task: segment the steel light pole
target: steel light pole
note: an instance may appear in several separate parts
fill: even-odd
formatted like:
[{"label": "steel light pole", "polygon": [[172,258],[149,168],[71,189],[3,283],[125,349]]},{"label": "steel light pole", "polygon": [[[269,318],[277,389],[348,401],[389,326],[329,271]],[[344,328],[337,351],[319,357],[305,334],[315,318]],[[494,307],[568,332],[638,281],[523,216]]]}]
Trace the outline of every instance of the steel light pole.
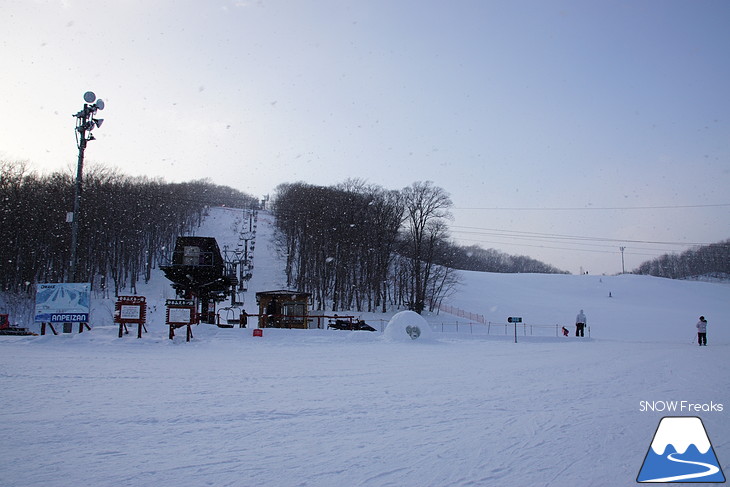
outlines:
[{"label": "steel light pole", "polygon": [[83,109],[74,115],[77,119],[75,132],[76,134],[77,146],[79,150],[75,186],[73,211],[69,217],[72,224],[71,243],[70,274],[69,278],[71,282],[76,282],[77,276],[77,258],[78,236],[79,227],[78,226],[83,177],[83,168],[84,152],[88,141],[95,140],[92,130],[101,126],[104,120],[94,118],[98,110],[103,110],[105,106],[103,100],[97,98],[93,92],[89,91],[83,95],[85,103]]},{"label": "steel light pole", "polygon": [[622,274],[625,274],[624,257],[624,250],[627,248],[624,246],[620,246],[619,248],[621,252],[622,266]]}]

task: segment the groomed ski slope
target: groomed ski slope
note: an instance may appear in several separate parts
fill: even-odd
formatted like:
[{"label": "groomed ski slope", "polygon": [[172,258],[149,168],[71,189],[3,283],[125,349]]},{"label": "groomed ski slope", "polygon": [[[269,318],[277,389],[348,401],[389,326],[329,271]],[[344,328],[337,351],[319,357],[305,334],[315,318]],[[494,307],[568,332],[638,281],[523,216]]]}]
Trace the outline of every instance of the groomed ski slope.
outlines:
[{"label": "groomed ski slope", "polygon": [[[108,302],[94,303],[94,330],[83,334],[0,338],[0,369],[2,376],[0,435],[3,439],[0,481],[3,486],[178,486],[633,486],[660,419],[668,414],[701,416],[721,465],[730,463],[730,360],[730,285],[629,276],[510,275],[462,272],[462,285],[448,303],[503,325],[508,316],[521,316],[527,324],[544,325],[531,335],[483,334],[483,328],[461,324],[456,334],[456,317],[444,314],[426,316],[435,331],[433,341],[387,341],[381,333],[316,330],[264,330],[264,337],[252,337],[250,329],[221,329],[207,324],[194,327],[194,341],[168,340],[164,320],[164,299],[174,295],[161,274],[140,289],[150,304],[149,333],[139,340],[130,335],[118,339]],[[272,217],[263,211],[258,220],[254,274],[246,298],[246,309],[253,312],[255,291],[284,288],[282,267],[274,252]],[[214,209],[196,234],[217,236],[220,246],[235,245],[243,220],[238,210]],[[592,338],[556,337],[552,325],[570,325],[581,307],[588,317]],[[698,347],[692,340],[700,313],[709,318],[708,347]],[[646,411],[646,402],[699,405],[699,411]],[[380,327],[390,316],[362,314],[364,319]]]}]

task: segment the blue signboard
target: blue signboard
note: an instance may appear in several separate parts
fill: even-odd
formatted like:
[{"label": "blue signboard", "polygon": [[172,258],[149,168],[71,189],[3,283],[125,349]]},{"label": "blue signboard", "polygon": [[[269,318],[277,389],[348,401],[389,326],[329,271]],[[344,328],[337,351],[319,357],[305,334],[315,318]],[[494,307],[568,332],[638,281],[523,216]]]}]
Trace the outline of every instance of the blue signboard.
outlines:
[{"label": "blue signboard", "polygon": [[90,283],[49,283],[37,285],[35,312],[35,322],[48,323],[61,322],[74,322],[85,323],[89,322],[90,304],[90,293],[91,287]]}]

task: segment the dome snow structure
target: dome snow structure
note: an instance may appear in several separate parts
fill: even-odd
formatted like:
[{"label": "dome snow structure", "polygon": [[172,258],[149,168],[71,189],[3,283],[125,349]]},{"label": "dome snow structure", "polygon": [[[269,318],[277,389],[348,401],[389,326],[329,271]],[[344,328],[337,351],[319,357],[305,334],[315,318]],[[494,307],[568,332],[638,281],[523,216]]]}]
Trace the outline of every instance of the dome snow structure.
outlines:
[{"label": "dome snow structure", "polygon": [[385,338],[392,341],[432,341],[434,338],[433,332],[428,323],[422,316],[412,311],[402,311],[393,316],[389,322],[384,332]]}]

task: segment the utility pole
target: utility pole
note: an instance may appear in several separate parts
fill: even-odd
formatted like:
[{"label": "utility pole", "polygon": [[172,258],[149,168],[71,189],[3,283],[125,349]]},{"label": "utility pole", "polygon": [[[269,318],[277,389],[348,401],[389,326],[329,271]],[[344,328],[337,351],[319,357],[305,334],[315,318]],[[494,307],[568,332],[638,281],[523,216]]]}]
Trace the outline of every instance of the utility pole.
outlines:
[{"label": "utility pole", "polygon": [[619,248],[621,252],[622,266],[622,274],[625,274],[624,257],[624,250],[627,248],[624,246],[620,246]]},{"label": "utility pole", "polygon": [[66,278],[72,282],[76,282],[77,276],[77,254],[79,226],[78,226],[83,176],[83,168],[84,152],[88,141],[95,140],[92,131],[94,127],[100,127],[104,119],[97,119],[93,118],[98,110],[103,110],[105,106],[103,100],[97,98],[93,92],[89,91],[83,95],[85,103],[83,109],[73,116],[77,118],[76,127],[76,132],[77,146],[79,150],[74,196],[74,202],[73,211],[67,220],[72,222],[71,242],[70,275]]}]

